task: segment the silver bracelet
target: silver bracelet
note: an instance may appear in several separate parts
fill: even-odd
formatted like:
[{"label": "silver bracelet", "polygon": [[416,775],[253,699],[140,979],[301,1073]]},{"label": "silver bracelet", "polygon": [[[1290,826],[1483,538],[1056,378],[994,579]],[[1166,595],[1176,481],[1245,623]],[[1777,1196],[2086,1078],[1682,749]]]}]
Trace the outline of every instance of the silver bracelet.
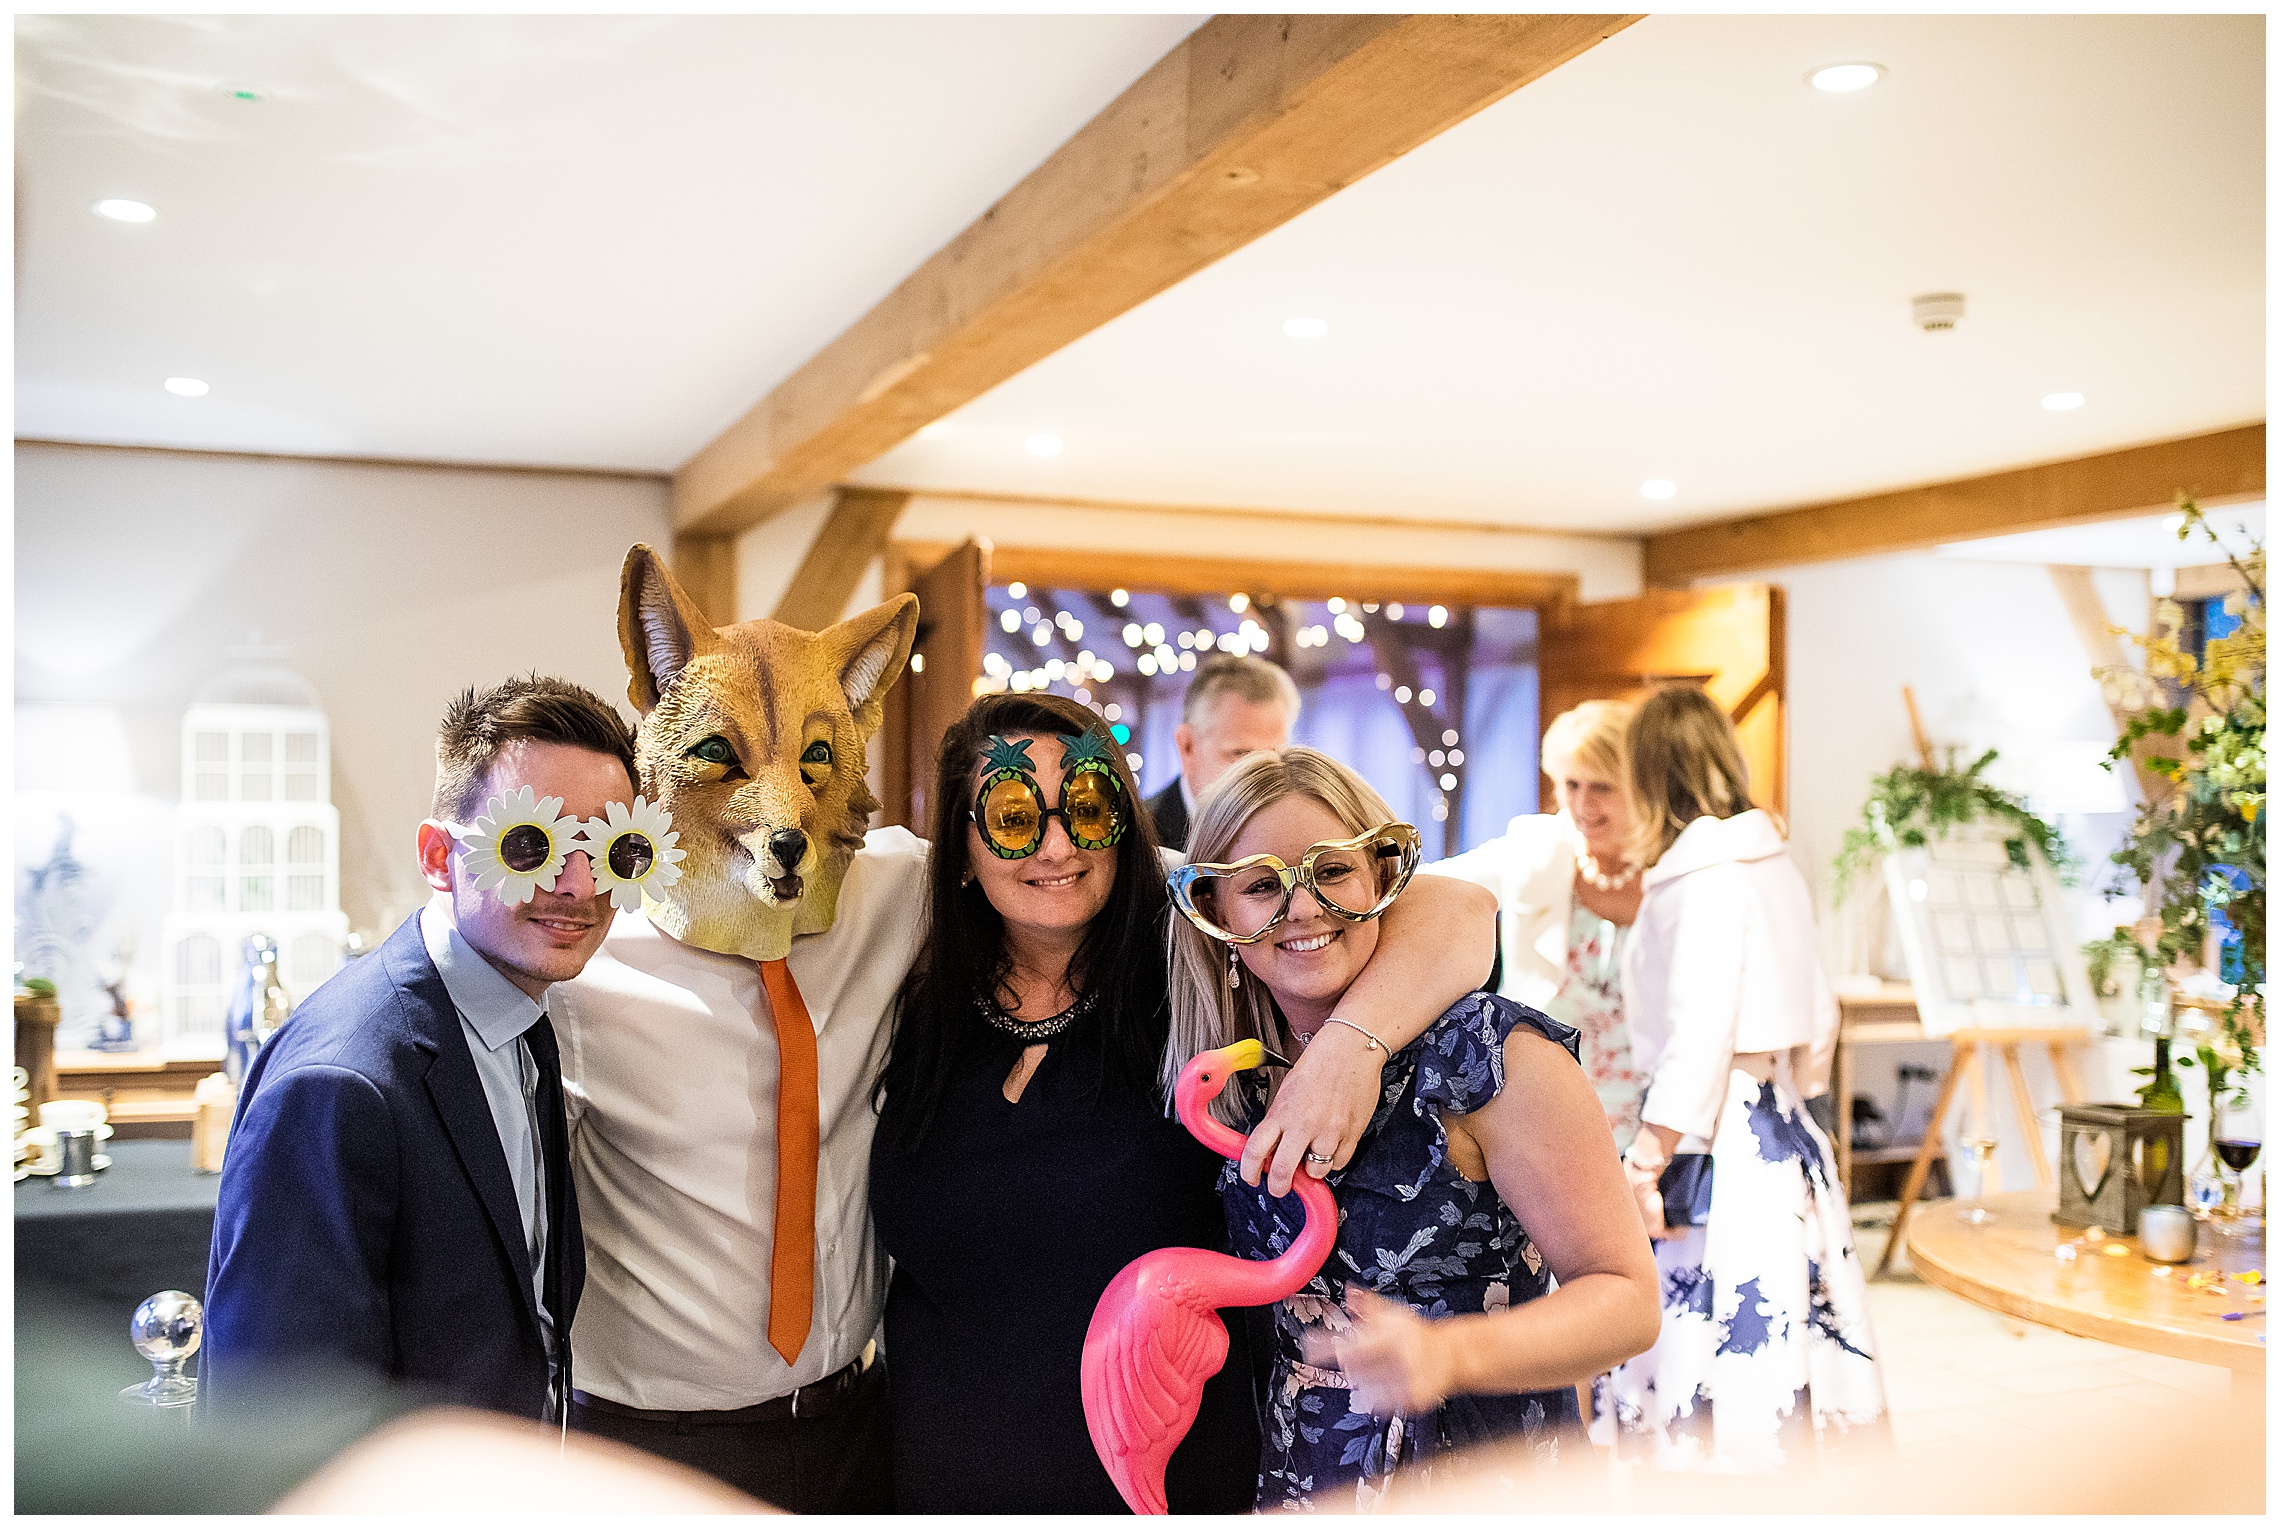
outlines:
[{"label": "silver bracelet", "polygon": [[1355,1030],[1364,1035],[1370,1046],[1382,1054],[1390,1057],[1390,1052],[1381,1040],[1366,1028],[1356,1022],[1332,1014],[1325,1020],[1324,1024],[1339,1024]]}]

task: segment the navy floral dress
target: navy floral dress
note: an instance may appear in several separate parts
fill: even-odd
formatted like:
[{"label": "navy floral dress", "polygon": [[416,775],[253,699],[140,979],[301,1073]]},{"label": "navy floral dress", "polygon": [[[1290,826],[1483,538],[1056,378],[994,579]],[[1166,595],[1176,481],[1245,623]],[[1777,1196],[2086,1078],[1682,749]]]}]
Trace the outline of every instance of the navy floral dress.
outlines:
[{"label": "navy floral dress", "polygon": [[[1258,1507],[1354,1511],[1372,1508],[1397,1472],[1410,1477],[1450,1451],[1519,1435],[1548,1457],[1580,1422],[1574,1389],[1451,1398],[1429,1415],[1384,1419],[1354,1409],[1344,1375],[1305,1362],[1303,1334],[1345,1328],[1344,1286],[1354,1280],[1431,1318],[1498,1311],[1548,1293],[1555,1282],[1525,1230],[1490,1184],[1462,1177],[1449,1163],[1442,1113],[1473,1113],[1504,1087],[1504,1041],[1516,1026],[1527,1026],[1577,1054],[1580,1032],[1505,998],[1474,992],[1450,1009],[1384,1067],[1380,1106],[1348,1166],[1327,1177],[1341,1210],[1339,1241],[1323,1268],[1302,1290],[1272,1310]],[[1219,1178],[1233,1253],[1253,1260],[1275,1257],[1288,1248],[1304,1216],[1300,1202],[1245,1183],[1231,1162]],[[1254,1087],[1245,1096],[1254,1116],[1263,1112],[1263,1095]]]}]

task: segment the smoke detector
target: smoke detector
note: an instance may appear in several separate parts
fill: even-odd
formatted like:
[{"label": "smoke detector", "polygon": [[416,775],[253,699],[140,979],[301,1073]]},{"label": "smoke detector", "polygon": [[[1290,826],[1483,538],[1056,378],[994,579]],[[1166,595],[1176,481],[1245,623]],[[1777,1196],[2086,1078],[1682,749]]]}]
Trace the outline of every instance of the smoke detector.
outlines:
[{"label": "smoke detector", "polygon": [[1913,299],[1911,307],[1914,321],[1927,333],[1953,330],[1964,316],[1965,296],[1959,293],[1933,293],[1920,295]]}]

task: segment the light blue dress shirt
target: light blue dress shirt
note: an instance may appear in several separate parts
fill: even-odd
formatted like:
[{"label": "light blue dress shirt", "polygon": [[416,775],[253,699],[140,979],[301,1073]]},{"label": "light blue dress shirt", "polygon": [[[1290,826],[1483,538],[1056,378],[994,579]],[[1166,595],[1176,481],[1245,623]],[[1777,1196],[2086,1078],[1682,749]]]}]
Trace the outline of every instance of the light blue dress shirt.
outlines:
[{"label": "light blue dress shirt", "polygon": [[537,1069],[523,1036],[545,1012],[541,1004],[512,983],[458,933],[447,903],[440,895],[423,908],[420,921],[423,942],[453,1002],[500,1139],[515,1192],[531,1263],[534,1298],[551,1367],[559,1363],[552,1316],[545,1306],[543,1270],[547,1234],[544,1154],[537,1121]]}]

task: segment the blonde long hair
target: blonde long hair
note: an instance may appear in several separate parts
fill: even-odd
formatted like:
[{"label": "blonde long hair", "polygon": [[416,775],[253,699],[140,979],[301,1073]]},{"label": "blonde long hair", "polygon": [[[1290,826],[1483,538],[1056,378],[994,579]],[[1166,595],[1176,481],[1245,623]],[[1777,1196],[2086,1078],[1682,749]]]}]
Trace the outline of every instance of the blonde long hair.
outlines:
[{"label": "blonde long hair", "polygon": [[1635,708],[1626,736],[1635,809],[1635,843],[1643,864],[1655,864],[1690,823],[1701,817],[1730,818],[1752,809],[1749,773],[1738,735],[1723,706],[1694,685],[1674,684],[1657,689]]},{"label": "blonde long hair", "polygon": [[[1309,747],[1295,746],[1249,756],[1234,766],[1202,798],[1186,851],[1191,862],[1225,863],[1248,821],[1259,812],[1292,795],[1312,798],[1337,818],[1348,835],[1361,835],[1394,820],[1394,813],[1368,783],[1344,764]],[[1167,1098],[1182,1069],[1196,1054],[1250,1038],[1278,1051],[1286,1045],[1276,1008],[1262,983],[1253,977],[1231,991],[1226,981],[1229,946],[1205,935],[1177,912],[1172,921],[1170,980],[1170,1028],[1161,1079]],[[1213,1103],[1213,1113],[1232,1125],[1244,1125],[1239,1104],[1230,1090]]]}]

